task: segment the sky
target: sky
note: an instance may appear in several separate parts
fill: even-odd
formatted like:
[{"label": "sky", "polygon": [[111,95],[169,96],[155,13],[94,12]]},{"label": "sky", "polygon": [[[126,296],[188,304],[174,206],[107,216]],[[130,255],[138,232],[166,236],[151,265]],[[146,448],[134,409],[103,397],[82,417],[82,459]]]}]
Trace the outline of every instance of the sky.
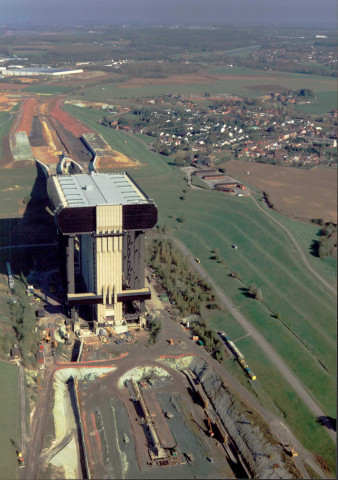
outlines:
[{"label": "sky", "polygon": [[166,24],[217,24],[294,25],[335,27],[337,23],[337,5],[336,0],[0,0],[0,25],[28,25],[33,26],[44,25],[116,24],[143,25]]}]

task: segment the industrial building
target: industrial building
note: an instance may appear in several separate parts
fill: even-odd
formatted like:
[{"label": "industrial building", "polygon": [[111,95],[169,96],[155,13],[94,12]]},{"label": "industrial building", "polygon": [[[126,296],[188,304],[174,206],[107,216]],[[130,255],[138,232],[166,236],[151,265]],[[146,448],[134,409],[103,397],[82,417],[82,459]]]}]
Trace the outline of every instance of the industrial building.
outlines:
[{"label": "industrial building", "polygon": [[94,331],[98,333],[101,328],[111,326],[117,332],[127,331],[129,324],[140,324],[145,300],[150,298],[150,290],[144,286],[144,241],[145,231],[155,226],[157,219],[157,207],[126,173],[93,173],[89,174],[63,175],[49,177],[47,183],[48,194],[54,209],[58,233],[61,276],[66,295],[70,317],[76,319],[78,310],[82,305],[90,308]]},{"label": "industrial building", "polygon": [[20,77],[41,76],[61,76],[65,75],[83,73],[83,69],[66,69],[47,67],[34,67],[12,66],[6,67],[0,67],[0,74],[4,76],[16,76]]}]

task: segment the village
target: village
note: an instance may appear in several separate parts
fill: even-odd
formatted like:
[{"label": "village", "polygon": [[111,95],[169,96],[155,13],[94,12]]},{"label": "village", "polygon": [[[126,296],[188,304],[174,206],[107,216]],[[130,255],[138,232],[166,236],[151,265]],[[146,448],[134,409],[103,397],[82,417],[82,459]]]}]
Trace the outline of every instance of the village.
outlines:
[{"label": "village", "polygon": [[306,98],[307,92],[281,92],[273,91],[257,99],[222,99],[215,97],[187,99],[176,96],[162,96],[148,101],[146,106],[138,108],[119,116],[110,118],[108,111],[100,122],[106,126],[132,133],[147,135],[154,138],[151,148],[162,155],[174,157],[177,166],[197,165],[204,166],[211,166],[231,158],[245,159],[263,163],[304,167],[311,167],[317,165],[334,166],[337,161],[336,149],[337,143],[335,128],[337,121],[337,111],[318,116],[314,119],[299,112],[289,111],[285,105],[301,102],[300,98]]}]

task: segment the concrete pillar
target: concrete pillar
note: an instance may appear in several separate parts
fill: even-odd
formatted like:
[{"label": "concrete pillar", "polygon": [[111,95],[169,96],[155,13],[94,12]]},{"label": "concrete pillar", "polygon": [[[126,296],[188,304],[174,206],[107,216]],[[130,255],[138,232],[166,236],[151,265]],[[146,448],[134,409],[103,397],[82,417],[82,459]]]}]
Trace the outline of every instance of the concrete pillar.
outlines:
[{"label": "concrete pillar", "polygon": [[67,281],[68,293],[75,293],[75,281],[74,260],[74,249],[75,247],[74,236],[69,236],[68,239],[68,244],[66,248],[66,252],[67,272]]}]

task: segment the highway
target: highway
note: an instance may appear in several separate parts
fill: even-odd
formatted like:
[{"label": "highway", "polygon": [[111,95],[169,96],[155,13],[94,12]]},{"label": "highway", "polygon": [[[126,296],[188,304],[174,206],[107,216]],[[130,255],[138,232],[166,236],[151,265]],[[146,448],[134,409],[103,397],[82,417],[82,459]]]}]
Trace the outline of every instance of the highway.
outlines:
[{"label": "highway", "polygon": [[[265,338],[239,310],[234,307],[232,301],[217,284],[201,265],[196,262],[195,258],[187,247],[180,240],[172,239],[181,251],[190,261],[193,267],[202,279],[206,280],[213,288],[218,298],[221,303],[241,325],[255,340],[264,353],[284,378],[292,387],[299,396],[310,411],[317,417],[326,416],[325,412],[321,409],[314,398],[297,377],[287,365],[279,354],[270,344]],[[336,433],[328,429],[327,433],[336,444]]]}]

